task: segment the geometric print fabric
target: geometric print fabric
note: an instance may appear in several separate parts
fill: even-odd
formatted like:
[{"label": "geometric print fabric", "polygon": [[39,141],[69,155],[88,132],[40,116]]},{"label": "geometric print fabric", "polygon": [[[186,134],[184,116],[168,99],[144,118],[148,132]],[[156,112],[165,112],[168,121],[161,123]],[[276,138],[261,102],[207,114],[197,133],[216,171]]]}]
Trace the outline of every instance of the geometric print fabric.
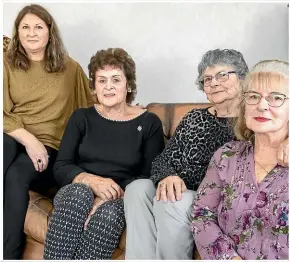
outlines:
[{"label": "geometric print fabric", "polygon": [[92,207],[94,200],[94,194],[90,188],[83,184],[69,184],[59,190],[54,199],[54,211],[50,220],[46,237],[44,253],[44,259],[56,260],[66,260],[71,259],[80,260],[88,260],[92,259],[99,260],[107,260],[111,259],[113,253],[118,244],[121,235],[125,226],[125,217],[124,212],[123,199],[112,200],[104,203],[99,207],[89,222],[87,229],[84,231],[84,224]]}]

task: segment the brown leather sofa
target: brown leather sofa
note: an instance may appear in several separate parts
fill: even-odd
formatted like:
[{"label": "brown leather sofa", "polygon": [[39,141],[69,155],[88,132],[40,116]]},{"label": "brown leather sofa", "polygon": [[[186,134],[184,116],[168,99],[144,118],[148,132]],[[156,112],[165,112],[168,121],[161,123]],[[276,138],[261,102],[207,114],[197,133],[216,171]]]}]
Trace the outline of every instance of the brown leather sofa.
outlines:
[{"label": "brown leather sofa", "polygon": [[[30,190],[30,201],[26,217],[24,229],[26,236],[26,247],[23,255],[23,259],[36,260],[42,260],[43,256],[45,237],[47,231],[49,220],[53,210],[52,199],[53,193],[51,193],[46,196],[41,195]],[[186,113],[195,108],[204,108],[210,105],[206,103],[202,104],[195,103],[187,104],[170,104],[152,103],[147,106],[148,111],[153,112],[158,115],[162,122],[165,140],[168,140],[173,134],[177,126]],[[125,245],[126,229],[122,235],[118,246],[113,254],[112,259],[123,260],[125,253]],[[201,259],[196,251],[193,259]]]},{"label": "brown leather sofa", "polygon": [[8,49],[9,44],[11,40],[10,39],[10,38],[4,35],[3,36],[3,52],[6,52]]}]

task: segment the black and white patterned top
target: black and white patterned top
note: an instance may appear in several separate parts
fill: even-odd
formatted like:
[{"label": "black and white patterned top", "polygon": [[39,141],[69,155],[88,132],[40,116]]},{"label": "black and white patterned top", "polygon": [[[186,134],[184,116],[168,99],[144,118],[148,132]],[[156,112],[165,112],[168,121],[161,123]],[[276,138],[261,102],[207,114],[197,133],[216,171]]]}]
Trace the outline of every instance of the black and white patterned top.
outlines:
[{"label": "black and white patterned top", "polygon": [[187,114],[182,120],[178,126],[173,136],[171,137],[162,153],[156,157],[152,164],[151,175],[151,179],[155,185],[161,180],[170,175],[177,175],[182,178],[186,185],[187,189],[196,190],[204,177],[209,163],[212,156],[217,149],[224,144],[234,139],[234,135],[232,126],[233,118],[223,118],[214,116],[208,111],[208,107],[203,109],[194,109]]}]

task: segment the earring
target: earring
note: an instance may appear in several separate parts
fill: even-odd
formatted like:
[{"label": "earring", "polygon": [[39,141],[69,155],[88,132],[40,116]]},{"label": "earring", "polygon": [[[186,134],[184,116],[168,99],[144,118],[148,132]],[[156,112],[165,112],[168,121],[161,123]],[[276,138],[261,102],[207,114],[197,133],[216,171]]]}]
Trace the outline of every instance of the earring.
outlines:
[{"label": "earring", "polygon": [[130,87],[127,89],[128,94],[129,93],[133,92],[132,91]]}]

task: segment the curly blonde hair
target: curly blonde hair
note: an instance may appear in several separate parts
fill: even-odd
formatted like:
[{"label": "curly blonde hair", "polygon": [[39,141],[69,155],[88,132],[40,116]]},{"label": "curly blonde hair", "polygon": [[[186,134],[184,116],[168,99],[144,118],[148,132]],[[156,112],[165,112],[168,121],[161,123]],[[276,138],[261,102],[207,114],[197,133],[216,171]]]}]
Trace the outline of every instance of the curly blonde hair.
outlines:
[{"label": "curly blonde hair", "polygon": [[[100,69],[104,69],[105,66],[110,66],[119,68],[123,71],[127,81],[127,88],[131,92],[127,92],[126,101],[130,105],[134,100],[137,92],[136,81],[136,68],[135,63],[131,56],[122,48],[109,48],[105,50],[99,50],[96,54],[91,57],[90,62],[88,66],[90,82],[90,88],[95,91],[95,76],[96,72]],[[98,104],[97,99],[98,98],[94,97],[94,98]]]},{"label": "curly blonde hair", "polygon": [[[266,87],[286,85],[284,86],[288,89],[289,69],[289,63],[283,61],[277,60],[264,60],[257,63],[246,77],[244,85],[242,85],[243,93],[249,91],[252,86],[260,86],[264,88]],[[241,140],[250,141],[254,143],[255,136],[253,131],[246,126],[245,117],[245,108],[246,104],[243,98],[240,109],[239,115],[234,125],[234,131],[237,139]]]},{"label": "curly blonde hair", "polygon": [[26,71],[30,68],[30,62],[26,52],[20,41],[18,30],[20,23],[26,14],[31,14],[35,15],[44,21],[49,30],[49,41],[46,47],[45,55],[44,59],[45,63],[44,69],[49,73],[56,72],[61,72],[65,70],[65,60],[67,53],[65,49],[57,26],[54,19],[46,9],[39,5],[35,4],[31,4],[24,7],[18,14],[16,19],[14,23],[13,34],[9,48],[7,52],[7,58],[9,63],[12,67]]}]

